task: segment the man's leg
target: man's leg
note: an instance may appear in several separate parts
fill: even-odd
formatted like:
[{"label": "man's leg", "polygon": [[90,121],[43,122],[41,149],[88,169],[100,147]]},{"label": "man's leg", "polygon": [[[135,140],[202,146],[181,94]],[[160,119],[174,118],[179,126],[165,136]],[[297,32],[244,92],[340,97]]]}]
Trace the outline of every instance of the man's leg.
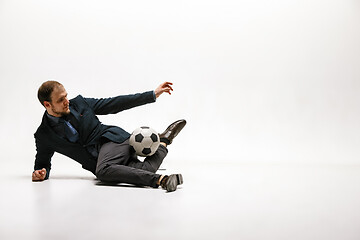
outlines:
[{"label": "man's leg", "polygon": [[157,151],[152,155],[145,158],[143,162],[138,160],[138,159],[134,153],[132,156],[128,164],[126,165],[136,168],[145,170],[150,171],[154,173],[158,170],[163,160],[166,156],[168,152],[167,148],[163,145],[166,145],[161,143]]},{"label": "man's leg", "polygon": [[105,143],[100,149],[96,171],[96,175],[99,180],[107,182],[127,183],[144,186],[158,187],[160,175],[156,174],[155,173],[161,164],[167,153],[167,149],[164,147],[160,147],[158,151],[154,155],[147,158],[142,162],[139,161],[131,151],[127,140],[123,143],[119,144],[111,142]]},{"label": "man's leg", "polygon": [[186,124],[186,120],[178,120],[170,125],[162,134],[159,134],[161,142],[160,147],[154,155],[146,158],[144,162],[140,162],[137,158],[131,151],[127,140],[121,144],[110,142],[103,145],[100,150],[98,160],[96,171],[96,175],[99,180],[104,181],[122,183],[126,183],[145,186],[157,187],[160,185],[169,192],[175,191],[178,185],[183,183],[182,174],[162,175],[155,174],[167,154],[167,150],[166,146],[172,143],[173,140]]}]

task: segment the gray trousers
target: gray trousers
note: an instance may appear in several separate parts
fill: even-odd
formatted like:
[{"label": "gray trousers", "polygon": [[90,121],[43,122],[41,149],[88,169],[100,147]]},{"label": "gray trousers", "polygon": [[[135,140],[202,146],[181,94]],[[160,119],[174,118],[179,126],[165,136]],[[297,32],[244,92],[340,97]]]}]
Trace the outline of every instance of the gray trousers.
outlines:
[{"label": "gray trousers", "polygon": [[123,183],[132,184],[140,186],[150,186],[155,188],[158,187],[157,182],[160,176],[160,175],[156,173],[168,152],[167,148],[162,145],[160,145],[157,151],[151,156],[145,158],[143,162],[139,160],[129,145],[129,140],[124,141],[126,142],[120,143],[108,142],[102,145],[99,152],[96,170],[96,176],[100,181],[112,183]]}]

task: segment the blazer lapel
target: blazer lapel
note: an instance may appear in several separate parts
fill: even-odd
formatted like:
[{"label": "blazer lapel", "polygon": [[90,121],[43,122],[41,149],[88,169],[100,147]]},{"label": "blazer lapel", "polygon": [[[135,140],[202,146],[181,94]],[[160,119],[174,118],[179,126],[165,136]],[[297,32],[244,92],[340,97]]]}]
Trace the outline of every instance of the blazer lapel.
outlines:
[{"label": "blazer lapel", "polygon": [[75,143],[72,143],[61,137],[57,134],[56,133],[51,127],[49,123],[49,120],[47,116],[46,115],[46,111],[43,117],[43,121],[44,125],[46,128],[49,135],[48,137],[49,137],[59,144],[60,146],[71,145],[75,145]]}]

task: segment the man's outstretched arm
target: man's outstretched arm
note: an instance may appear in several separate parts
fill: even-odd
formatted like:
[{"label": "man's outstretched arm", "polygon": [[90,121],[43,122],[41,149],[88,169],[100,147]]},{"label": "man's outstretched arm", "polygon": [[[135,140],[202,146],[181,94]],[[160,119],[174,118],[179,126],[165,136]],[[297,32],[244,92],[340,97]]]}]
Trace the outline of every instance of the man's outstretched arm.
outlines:
[{"label": "man's outstretched arm", "polygon": [[164,82],[158,86],[155,90],[142,93],[133,94],[114,97],[97,99],[91,98],[84,98],[89,105],[94,111],[96,115],[101,115],[118,113],[118,112],[129,109],[149,103],[153,103],[162,93],[166,92],[170,94],[173,89],[171,88],[172,82]]}]

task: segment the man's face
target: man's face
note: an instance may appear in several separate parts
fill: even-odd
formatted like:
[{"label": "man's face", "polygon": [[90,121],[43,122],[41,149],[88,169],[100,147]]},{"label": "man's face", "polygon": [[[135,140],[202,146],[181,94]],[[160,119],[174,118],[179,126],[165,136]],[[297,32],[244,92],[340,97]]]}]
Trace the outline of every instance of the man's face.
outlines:
[{"label": "man's face", "polygon": [[67,93],[65,89],[62,85],[61,85],[54,88],[52,93],[51,96],[51,102],[44,101],[45,108],[46,108],[48,113],[53,116],[57,117],[61,117],[70,114],[69,103],[69,101],[67,97]]}]

